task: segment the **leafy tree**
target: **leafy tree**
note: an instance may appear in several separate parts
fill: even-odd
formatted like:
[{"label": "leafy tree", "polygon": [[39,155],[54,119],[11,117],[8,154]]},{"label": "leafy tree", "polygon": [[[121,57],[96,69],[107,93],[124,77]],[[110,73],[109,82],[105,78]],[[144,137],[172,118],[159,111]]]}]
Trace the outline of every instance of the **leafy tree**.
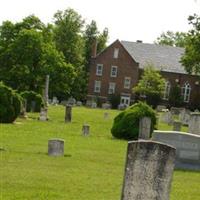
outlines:
[{"label": "leafy tree", "polygon": [[154,108],[158,104],[161,99],[162,94],[164,89],[164,85],[165,81],[164,80],[160,74],[159,71],[155,70],[153,65],[151,64],[149,64],[145,67],[144,72],[140,80],[139,81],[137,86],[133,88],[133,91],[140,94],[140,96],[145,96],[147,103],[153,106]]},{"label": "leafy tree", "polygon": [[188,20],[189,22],[193,27],[193,29],[189,31],[187,39],[187,41],[185,49],[185,53],[181,59],[181,62],[184,66],[186,70],[189,74],[195,74],[200,76],[200,18],[198,15],[194,14],[193,16],[189,16]]},{"label": "leafy tree", "polygon": [[156,44],[165,45],[173,46],[178,47],[185,47],[187,35],[187,33],[181,32],[177,32],[167,31],[166,33],[164,32],[160,35],[161,36],[157,38],[155,42]]}]

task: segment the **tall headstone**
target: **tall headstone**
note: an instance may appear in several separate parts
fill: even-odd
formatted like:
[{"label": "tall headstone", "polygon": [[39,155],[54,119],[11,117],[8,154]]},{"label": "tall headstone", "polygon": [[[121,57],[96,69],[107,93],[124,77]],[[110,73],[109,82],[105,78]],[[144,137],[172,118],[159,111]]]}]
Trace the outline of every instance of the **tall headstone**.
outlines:
[{"label": "tall headstone", "polygon": [[82,132],[83,136],[88,136],[89,135],[90,127],[88,124],[84,124],[82,128]]},{"label": "tall headstone", "polygon": [[189,133],[200,135],[200,113],[194,112],[195,113],[191,113],[191,115],[189,123]]},{"label": "tall headstone", "polygon": [[147,141],[150,137],[151,127],[151,118],[148,117],[144,117],[140,119],[139,126],[139,139],[147,139]]},{"label": "tall headstone", "polygon": [[175,148],[164,144],[150,141],[141,140],[137,141],[132,141],[128,143],[126,163],[125,169],[125,173],[123,186],[121,200],[169,200],[170,189],[173,171],[174,167],[175,155]]},{"label": "tall headstone", "polygon": [[64,154],[64,140],[57,138],[52,138],[54,139],[50,139],[48,142],[48,155],[51,156],[63,156]]},{"label": "tall headstone", "polygon": [[71,122],[72,116],[72,106],[70,105],[66,105],[65,110],[65,122]]}]

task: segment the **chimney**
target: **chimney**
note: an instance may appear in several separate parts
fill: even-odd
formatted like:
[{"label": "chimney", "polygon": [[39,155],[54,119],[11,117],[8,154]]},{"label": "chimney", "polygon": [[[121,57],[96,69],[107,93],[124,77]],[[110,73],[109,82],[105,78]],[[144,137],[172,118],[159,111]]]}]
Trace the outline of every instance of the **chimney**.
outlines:
[{"label": "chimney", "polygon": [[137,43],[143,43],[143,41],[141,40],[136,40]]},{"label": "chimney", "polygon": [[92,44],[91,55],[92,58],[96,57],[97,51],[97,40],[95,39]]}]

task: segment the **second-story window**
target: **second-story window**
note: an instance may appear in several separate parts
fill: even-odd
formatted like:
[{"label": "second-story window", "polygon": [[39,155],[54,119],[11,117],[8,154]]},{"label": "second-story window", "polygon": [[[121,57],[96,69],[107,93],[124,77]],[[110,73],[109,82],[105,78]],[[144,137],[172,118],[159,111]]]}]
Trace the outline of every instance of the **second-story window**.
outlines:
[{"label": "second-story window", "polygon": [[102,76],[103,72],[103,64],[97,64],[96,69],[96,75],[98,76]]},{"label": "second-story window", "polygon": [[101,87],[101,81],[95,81],[94,88],[94,92],[99,93],[100,93]]},{"label": "second-story window", "polygon": [[111,68],[111,72],[110,76],[113,77],[117,77],[117,66],[112,66]]},{"label": "second-story window", "polygon": [[124,88],[129,89],[130,89],[131,79],[130,77],[125,77],[124,82]]},{"label": "second-story window", "polygon": [[119,54],[119,50],[120,49],[116,48],[114,50],[113,58],[117,59]]},{"label": "second-story window", "polygon": [[112,82],[110,82],[109,85],[108,94],[114,94],[115,93],[115,89],[116,83]]}]

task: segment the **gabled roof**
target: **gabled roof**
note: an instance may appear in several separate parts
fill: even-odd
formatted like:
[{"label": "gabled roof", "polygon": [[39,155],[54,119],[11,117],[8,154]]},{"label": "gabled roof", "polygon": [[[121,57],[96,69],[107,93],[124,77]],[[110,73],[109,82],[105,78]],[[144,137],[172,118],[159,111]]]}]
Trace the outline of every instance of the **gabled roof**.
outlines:
[{"label": "gabled roof", "polygon": [[184,68],[181,64],[180,61],[181,57],[184,53],[184,48],[175,47],[162,45],[153,44],[141,43],[137,42],[121,41],[121,43],[135,61],[139,63],[139,68],[144,69],[145,66],[149,63],[153,64],[158,70],[169,72],[179,73],[183,74],[187,74],[187,73]]}]

